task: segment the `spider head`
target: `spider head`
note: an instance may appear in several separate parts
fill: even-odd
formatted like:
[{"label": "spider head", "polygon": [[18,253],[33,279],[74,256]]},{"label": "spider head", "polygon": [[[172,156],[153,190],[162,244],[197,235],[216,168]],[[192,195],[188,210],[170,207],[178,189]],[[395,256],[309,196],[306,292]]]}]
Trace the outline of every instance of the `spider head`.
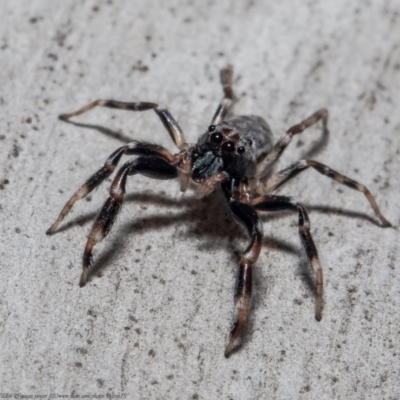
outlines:
[{"label": "spider head", "polygon": [[225,122],[218,125],[210,125],[208,128],[207,142],[215,155],[232,160],[234,157],[241,158],[245,158],[249,159],[254,152],[252,151],[253,141],[244,137],[239,131]]},{"label": "spider head", "polygon": [[199,170],[204,170],[205,179],[219,172],[224,171],[228,172],[231,176],[240,177],[254,176],[256,165],[256,154],[253,141],[227,122],[222,122],[221,124],[209,126],[207,131],[199,139],[193,153],[193,172],[195,176]]}]

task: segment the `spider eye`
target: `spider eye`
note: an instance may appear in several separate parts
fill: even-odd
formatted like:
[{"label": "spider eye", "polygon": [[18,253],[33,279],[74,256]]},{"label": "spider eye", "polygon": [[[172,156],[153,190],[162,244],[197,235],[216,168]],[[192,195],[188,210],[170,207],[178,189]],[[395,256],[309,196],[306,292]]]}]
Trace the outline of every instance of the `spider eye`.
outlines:
[{"label": "spider eye", "polygon": [[233,142],[231,141],[227,141],[222,145],[222,149],[224,152],[231,153],[235,151],[235,146]]},{"label": "spider eye", "polygon": [[243,146],[239,146],[237,150],[238,154],[243,154],[245,152],[245,148]]},{"label": "spider eye", "polygon": [[215,125],[211,125],[208,127],[208,131],[211,132],[213,132],[215,130],[216,126]]},{"label": "spider eye", "polygon": [[248,141],[249,146],[252,146],[253,142],[250,138]]},{"label": "spider eye", "polygon": [[221,143],[223,138],[222,134],[218,132],[214,132],[210,137],[210,140],[212,144],[216,144],[216,145]]}]

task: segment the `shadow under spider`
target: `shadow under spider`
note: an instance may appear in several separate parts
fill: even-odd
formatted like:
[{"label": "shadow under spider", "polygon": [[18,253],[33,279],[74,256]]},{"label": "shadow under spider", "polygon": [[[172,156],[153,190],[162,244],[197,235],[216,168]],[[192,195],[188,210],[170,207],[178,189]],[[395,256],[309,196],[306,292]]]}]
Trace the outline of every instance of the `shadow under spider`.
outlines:
[{"label": "shadow under spider", "polygon": [[117,140],[124,143],[128,143],[132,141],[133,139],[119,132],[117,132],[99,125],[93,124],[89,124],[81,123],[69,120],[62,119],[63,122],[74,125],[75,126],[83,128],[95,130],[101,133],[106,136]]},{"label": "shadow under spider", "polygon": [[329,141],[329,130],[327,129],[322,132],[321,136],[312,143],[311,147],[302,154],[301,159],[311,159],[315,157],[323,151],[326,147]]},{"label": "shadow under spider", "polygon": [[348,210],[344,210],[340,208],[330,206],[316,205],[307,205],[306,208],[310,211],[319,212],[325,214],[330,214],[343,216],[352,218],[357,219],[361,219],[366,220],[373,224],[377,226],[382,227],[382,226],[377,219],[366,213],[362,212]]},{"label": "shadow under spider", "polygon": [[[159,229],[179,223],[189,223],[188,229],[183,236],[187,238],[199,238],[200,242],[197,247],[199,251],[218,249],[222,246],[230,247],[231,262],[238,264],[241,254],[247,244],[248,236],[242,227],[231,220],[227,220],[227,208],[221,192],[200,200],[192,196],[176,199],[155,193],[127,194],[124,201],[125,206],[130,203],[153,204],[161,206],[176,207],[180,208],[185,207],[184,211],[173,214],[160,214],[146,217],[138,218],[124,224],[114,236],[107,249],[93,265],[91,275],[95,274],[107,266],[108,262],[119,253],[124,244],[125,239],[129,236]],[[268,232],[263,238],[263,248],[281,251],[301,256],[302,252],[300,244],[295,245],[268,235]],[[365,219],[375,224],[379,225],[373,218],[366,214],[353,211],[348,211],[333,207],[312,205],[305,208],[313,211],[336,214],[354,218]],[[94,219],[99,212],[95,211],[76,218],[57,230],[61,232],[67,230],[76,225],[81,226]],[[314,292],[314,284],[309,266],[305,266],[304,260],[299,260],[299,267],[301,275],[306,277],[306,283],[310,290]],[[295,216],[292,212],[283,212],[279,213],[259,213],[264,225],[271,221],[287,217],[288,213]],[[230,245],[239,239],[241,243],[238,248],[236,244]],[[297,235],[297,228],[293,233]]]},{"label": "shadow under spider", "polygon": [[[92,267],[92,275],[107,266],[108,260],[117,255],[124,244],[124,240],[129,236],[159,229],[179,223],[187,224],[187,230],[182,234],[182,238],[195,238],[200,240],[197,248],[201,251],[207,251],[219,249],[224,246],[230,247],[231,261],[238,263],[241,255],[249,239],[244,229],[232,220],[227,221],[226,214],[227,209],[221,192],[219,195],[199,200],[194,197],[189,197],[177,200],[154,194],[136,194],[126,196],[124,203],[139,202],[151,203],[160,205],[175,206],[180,208],[185,207],[183,211],[173,214],[159,214],[146,217],[136,218],[132,221],[124,223],[112,240],[107,249]],[[298,253],[298,248],[276,238],[266,237],[262,242],[265,247],[291,253]],[[228,245],[238,240],[242,243],[239,245]]]}]

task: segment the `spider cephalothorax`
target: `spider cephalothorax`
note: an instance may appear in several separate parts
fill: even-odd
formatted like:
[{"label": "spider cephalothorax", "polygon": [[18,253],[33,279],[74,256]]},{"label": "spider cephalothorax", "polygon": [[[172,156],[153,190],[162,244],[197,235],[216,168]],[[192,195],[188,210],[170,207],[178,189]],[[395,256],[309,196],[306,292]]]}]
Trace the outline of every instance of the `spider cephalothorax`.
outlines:
[{"label": "spider cephalothorax", "polygon": [[[268,125],[262,118],[255,116],[242,116],[233,118],[216,125],[210,125],[207,132],[202,135],[199,139],[192,154],[193,164],[193,180],[200,182],[203,175],[205,180],[218,172],[225,171],[232,177],[255,177],[257,165],[257,160],[260,154],[264,154],[272,148],[272,136]],[[207,168],[209,164],[211,168]]]},{"label": "spider cephalothorax", "polygon": [[221,80],[225,94],[206,132],[202,134],[196,144],[186,144],[182,130],[167,109],[159,109],[157,104],[146,102],[128,103],[111,100],[97,100],[73,113],[61,115],[61,119],[66,120],[99,106],[137,111],[154,110],[167,130],[180,152],[173,154],[163,147],[151,143],[134,141],[115,150],[109,157],[102,168],[89,178],[65,205],[58,218],[47,233],[54,233],[75,202],[83,198],[112,174],[123,155],[134,155],[117,172],[110,189],[110,195],[96,219],[88,238],[83,257],[83,270],[80,282],[81,287],[86,284],[92,257],[92,250],[109,232],[122,205],[127,177],[138,173],[154,179],[181,179],[181,191],[186,191],[190,179],[199,185],[197,192],[199,196],[208,195],[221,186],[233,218],[247,229],[251,242],[241,256],[235,296],[236,300],[237,318],[230,335],[225,355],[229,355],[246,321],[250,309],[252,285],[252,268],[260,253],[263,230],[257,211],[273,212],[287,210],[297,212],[300,237],[316,279],[316,319],[320,321],[322,314],[323,275],[316,247],[311,236],[309,219],[305,206],[291,198],[273,194],[277,189],[306,169],[311,168],[328,177],[353,189],[363,192],[383,226],[391,226],[379,210],[374,198],[366,187],[351,179],[314,160],[301,160],[273,174],[273,167],[294,135],[299,134],[321,119],[324,133],[327,134],[328,111],[321,109],[290,129],[274,144],[269,126],[260,116],[239,116],[226,119],[233,99],[232,82],[232,66],[221,70]]}]

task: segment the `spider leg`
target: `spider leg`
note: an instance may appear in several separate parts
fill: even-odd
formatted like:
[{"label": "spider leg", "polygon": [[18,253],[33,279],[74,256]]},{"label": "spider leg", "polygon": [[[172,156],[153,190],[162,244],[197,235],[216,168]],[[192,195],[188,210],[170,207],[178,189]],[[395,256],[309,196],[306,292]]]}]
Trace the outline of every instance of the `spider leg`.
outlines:
[{"label": "spider leg", "polygon": [[80,115],[98,106],[104,107],[124,110],[139,111],[143,111],[157,108],[158,105],[156,103],[146,102],[124,102],[113,100],[109,100],[99,99],[88,104],[76,111],[71,113],[63,114],[59,115],[59,119],[66,121],[73,117]]},{"label": "spider leg", "polygon": [[155,156],[160,157],[166,160],[170,163],[174,163],[177,158],[166,149],[158,145],[134,141],[119,148],[110,155],[102,168],[101,168],[88,179],[68,201],[63,208],[57,219],[52,226],[45,232],[50,235],[54,233],[60,224],[71,209],[76,201],[84,198],[110,176],[115,169],[123,154],[130,155]]},{"label": "spider leg", "polygon": [[353,189],[361,192],[365,195],[379,220],[381,221],[382,226],[387,227],[391,226],[390,222],[383,216],[379,209],[375,199],[367,187],[335,171],[329,167],[323,164],[313,160],[301,160],[280,171],[269,178],[265,185],[266,192],[270,192],[274,191],[296,176],[301,172],[311,167],[320,173],[332,179]]},{"label": "spider leg", "polygon": [[176,146],[181,150],[184,148],[185,142],[183,131],[167,109],[157,109],[158,105],[156,103],[146,102],[124,102],[113,100],[97,100],[88,104],[74,112],[60,115],[59,119],[67,121],[71,118],[82,114],[98,106],[123,110],[138,111],[145,111],[153,108],[167,130]]},{"label": "spider leg", "polygon": [[154,110],[160,119],[164,126],[168,132],[175,145],[181,150],[185,149],[186,144],[184,134],[182,130],[177,122],[172,116],[167,109],[159,109],[155,108]]},{"label": "spider leg", "polygon": [[225,119],[230,107],[231,107],[234,98],[232,86],[233,68],[230,64],[228,66],[220,71],[220,77],[221,83],[223,87],[224,96],[213,117],[211,123],[212,125],[216,125],[221,123]]},{"label": "spider leg", "polygon": [[298,212],[299,220],[299,234],[313,271],[316,276],[316,302],[315,317],[318,321],[321,320],[322,314],[323,275],[323,271],[319,259],[317,250],[310,231],[310,222],[307,211],[303,205],[285,196],[274,196],[264,196],[253,200],[252,205],[256,210],[265,211],[278,211],[289,210]]},{"label": "spider leg", "polygon": [[314,113],[309,117],[298,124],[293,126],[289,129],[286,132],[278,141],[274,146],[272,150],[266,154],[264,158],[262,158],[257,167],[256,176],[260,179],[264,178],[268,173],[273,165],[279,159],[283,152],[291,141],[294,135],[302,133],[304,130],[313,125],[322,119],[323,125],[323,131],[325,135],[328,134],[327,121],[328,123],[328,113],[327,109],[323,108]]},{"label": "spider leg", "polygon": [[96,219],[89,235],[84,251],[82,267],[83,269],[80,281],[80,287],[86,285],[89,270],[92,258],[92,250],[97,243],[101,242],[111,229],[116,217],[122,206],[123,199],[125,192],[126,180],[128,175],[141,174],[151,178],[166,180],[177,178],[178,174],[177,168],[164,159],[156,156],[149,156],[147,157],[141,157],[128,161],[120,168],[111,185],[109,198],[106,201]]},{"label": "spider leg", "polygon": [[251,206],[237,201],[229,201],[229,205],[232,213],[235,219],[246,227],[251,238],[250,244],[241,256],[235,295],[235,301],[236,305],[237,317],[230,334],[229,341],[225,351],[225,357],[229,357],[233,348],[234,344],[243,328],[250,310],[251,304],[252,280],[252,267],[257,260],[261,249],[263,230],[262,224],[255,209]]}]

